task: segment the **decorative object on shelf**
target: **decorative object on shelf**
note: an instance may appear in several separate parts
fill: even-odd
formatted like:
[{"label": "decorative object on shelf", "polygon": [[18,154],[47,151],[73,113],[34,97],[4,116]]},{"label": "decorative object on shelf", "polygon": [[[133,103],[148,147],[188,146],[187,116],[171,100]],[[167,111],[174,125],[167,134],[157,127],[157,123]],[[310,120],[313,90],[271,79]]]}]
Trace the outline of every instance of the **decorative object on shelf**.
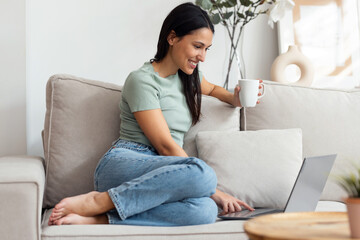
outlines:
[{"label": "decorative object on shelf", "polygon": [[[271,80],[277,82],[293,84],[303,86],[310,86],[314,78],[314,69],[313,65],[309,59],[299,51],[296,45],[290,45],[287,52],[280,55],[275,59],[272,65],[271,70]],[[286,69],[291,63],[299,67],[301,74],[299,80],[295,82],[289,82],[288,77],[286,74]]]},{"label": "decorative object on shelf", "polygon": [[356,169],[356,173],[351,173],[346,175],[338,176],[337,179],[340,186],[347,192],[348,196],[345,200],[349,221],[350,228],[351,232],[351,238],[360,238],[360,169],[358,166]]},{"label": "decorative object on shelf", "polygon": [[315,73],[312,86],[319,88],[344,88],[351,89],[360,85],[360,50],[359,46],[360,36],[360,0],[293,0],[295,4],[294,8],[290,11],[286,12],[285,16],[277,24],[279,54],[286,52],[289,45],[297,45],[300,51],[312,61],[314,65]]},{"label": "decorative object on shelf", "polygon": [[237,51],[239,44],[242,45],[243,31],[245,25],[261,14],[268,14],[269,18],[268,24],[273,28],[273,22],[276,22],[284,16],[286,11],[291,10],[294,5],[293,0],[196,0],[196,4],[198,5],[207,11],[214,25],[220,23],[225,26],[227,32],[230,39],[231,44],[226,77],[223,87],[228,89],[229,85],[229,76],[232,64],[235,56],[237,65],[238,79],[246,78],[246,73],[242,51]]}]

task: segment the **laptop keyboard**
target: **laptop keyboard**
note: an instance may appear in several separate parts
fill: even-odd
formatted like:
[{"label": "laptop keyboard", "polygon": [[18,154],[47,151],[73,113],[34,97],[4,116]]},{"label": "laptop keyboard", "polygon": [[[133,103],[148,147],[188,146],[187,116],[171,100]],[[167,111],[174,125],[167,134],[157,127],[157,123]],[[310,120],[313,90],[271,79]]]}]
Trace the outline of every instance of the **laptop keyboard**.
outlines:
[{"label": "laptop keyboard", "polygon": [[282,212],[281,210],[275,209],[255,209],[254,211],[244,210],[240,212],[237,213],[240,213],[236,216],[243,217],[253,217],[265,214],[275,213],[278,212]]},{"label": "laptop keyboard", "polygon": [[245,210],[240,211],[240,212],[231,213],[218,217],[225,219],[229,219],[229,220],[234,219],[241,218],[239,219],[246,218],[250,218],[258,216],[265,214],[275,213],[284,212],[283,210],[276,209],[262,208],[258,208],[253,211]]}]

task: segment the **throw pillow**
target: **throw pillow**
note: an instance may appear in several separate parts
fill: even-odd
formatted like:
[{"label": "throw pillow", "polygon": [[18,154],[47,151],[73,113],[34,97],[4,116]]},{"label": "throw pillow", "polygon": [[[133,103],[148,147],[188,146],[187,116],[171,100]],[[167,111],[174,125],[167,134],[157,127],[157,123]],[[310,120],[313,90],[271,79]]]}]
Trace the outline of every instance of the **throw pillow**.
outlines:
[{"label": "throw pillow", "polygon": [[183,147],[186,153],[190,156],[198,157],[195,141],[196,134],[200,131],[214,131],[233,130],[235,131],[240,129],[240,109],[234,107],[215,98],[210,96],[202,95],[202,101],[201,114],[200,121],[189,129],[189,131],[185,134],[184,139],[184,143]]},{"label": "throw pillow", "polygon": [[44,154],[45,158],[46,176],[45,194],[43,204],[43,208],[51,208],[63,198],[88,192],[94,189],[93,175],[98,162],[102,156],[110,147],[112,142],[119,137],[120,117],[120,111],[118,105],[121,98],[121,87],[113,84],[90,80],[85,79],[63,74],[65,75],[55,75],[50,78],[47,84],[45,127],[43,132]]},{"label": "throw pillow", "polygon": [[234,196],[244,201],[254,207],[271,207],[280,209],[284,209],[285,206],[302,164],[302,134],[300,129],[288,129],[284,130],[238,131],[223,131],[201,132],[197,134],[196,141],[199,157],[206,162],[215,170],[218,180],[218,188],[222,191]]}]

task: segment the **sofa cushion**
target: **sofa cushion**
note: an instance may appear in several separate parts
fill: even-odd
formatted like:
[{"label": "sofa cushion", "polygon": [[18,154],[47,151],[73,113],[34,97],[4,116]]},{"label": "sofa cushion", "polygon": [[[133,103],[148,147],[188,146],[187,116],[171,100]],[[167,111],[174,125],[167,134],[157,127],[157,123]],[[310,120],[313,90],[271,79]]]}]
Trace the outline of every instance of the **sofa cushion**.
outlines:
[{"label": "sofa cushion", "polygon": [[[52,209],[46,210],[43,217],[41,239],[44,240],[63,240],[73,239],[80,240],[86,240],[93,239],[100,240],[104,239],[108,240],[112,239],[141,240],[152,240],[165,239],[169,240],[173,239],[180,240],[207,240],[230,239],[247,240],[248,238],[243,229],[243,225],[245,221],[238,220],[236,221],[225,221],[220,219],[214,224],[210,224],[191,226],[169,227],[134,226],[126,225],[75,225],[49,226],[47,225]],[[338,202],[319,202],[315,211],[346,211],[346,205]]]},{"label": "sofa cushion", "polygon": [[200,121],[189,129],[189,131],[185,134],[184,139],[184,143],[183,147],[186,152],[189,156],[197,157],[198,155],[195,142],[195,138],[196,134],[200,131],[212,131],[233,130],[235,131],[240,129],[240,109],[236,108],[213,97],[209,96],[203,95],[202,100],[201,114]]},{"label": "sofa cushion", "polygon": [[236,131],[223,131],[199,132],[196,138],[196,142],[200,158],[207,162],[215,171],[217,175],[219,189],[244,201],[254,207],[271,207],[280,209],[284,209],[302,164],[302,137],[300,129],[289,129],[286,130]]},{"label": "sofa cushion", "polygon": [[241,130],[275,129],[288,128],[301,128],[303,133],[303,153],[305,157],[310,156],[325,155],[337,153],[338,155],[329,178],[323,192],[321,200],[341,200],[346,194],[337,184],[334,180],[334,176],[340,173],[351,171],[352,163],[360,164],[360,147],[358,146],[360,141],[360,90],[348,90],[322,89],[289,85],[266,81],[265,82],[266,95],[261,99],[261,103],[256,108],[248,108],[242,112],[241,121]]},{"label": "sofa cushion", "polygon": [[45,125],[43,135],[45,163],[46,167],[46,184],[43,207],[47,208],[53,206],[63,198],[88,192],[94,189],[93,178],[94,171],[99,160],[111,145],[111,143],[119,137],[120,117],[119,104],[121,96],[121,87],[113,84],[106,83],[88,80],[68,75],[53,75],[47,83],[46,110]]},{"label": "sofa cushion", "polygon": [[248,238],[243,229],[243,225],[244,221],[223,221],[219,219],[216,223],[212,224],[195,225],[191,226],[165,227],[144,226],[124,225],[114,225],[110,224],[106,225],[74,225],[48,226],[47,223],[52,209],[45,211],[43,218],[41,238],[43,240],[57,240],[66,239],[87,240],[91,239],[102,240],[118,239],[131,240],[157,240],[161,239],[165,240],[207,240],[232,239],[247,240]]}]

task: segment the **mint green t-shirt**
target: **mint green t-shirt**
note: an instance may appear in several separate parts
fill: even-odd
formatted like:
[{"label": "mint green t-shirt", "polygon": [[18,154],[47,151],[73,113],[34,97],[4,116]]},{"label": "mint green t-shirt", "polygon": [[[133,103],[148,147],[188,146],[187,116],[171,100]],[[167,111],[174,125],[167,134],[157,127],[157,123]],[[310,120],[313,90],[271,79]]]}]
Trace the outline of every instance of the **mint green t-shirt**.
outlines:
[{"label": "mint green t-shirt", "polygon": [[[133,112],[156,109],[161,109],[163,115],[167,123],[172,137],[177,144],[182,148],[184,135],[189,129],[192,123],[192,118],[186,102],[186,99],[183,93],[183,87],[180,78],[177,73],[164,78],[157,73],[150,62],[146,62],[141,68],[130,73],[125,82],[122,92],[122,99],[120,103],[121,115],[121,119],[120,138],[126,140],[142,143],[151,146],[152,145],[139,126],[133,114]],[[199,72],[200,82],[202,79],[202,74]]]}]

